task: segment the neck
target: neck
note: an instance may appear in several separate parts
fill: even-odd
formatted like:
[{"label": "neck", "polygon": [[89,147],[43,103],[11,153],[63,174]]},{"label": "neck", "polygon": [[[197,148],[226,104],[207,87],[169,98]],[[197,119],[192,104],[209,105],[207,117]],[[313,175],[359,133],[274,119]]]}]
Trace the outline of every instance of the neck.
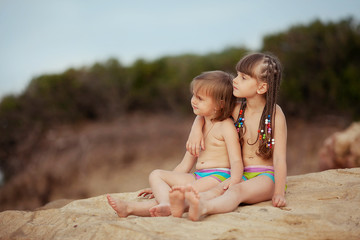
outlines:
[{"label": "neck", "polygon": [[212,117],[208,117],[204,116],[205,124],[212,123],[213,121],[212,122]]},{"label": "neck", "polygon": [[247,98],[246,101],[247,105],[246,107],[248,111],[254,112],[263,111],[264,108],[266,103],[265,97],[261,95],[257,95],[256,97],[251,98]]}]

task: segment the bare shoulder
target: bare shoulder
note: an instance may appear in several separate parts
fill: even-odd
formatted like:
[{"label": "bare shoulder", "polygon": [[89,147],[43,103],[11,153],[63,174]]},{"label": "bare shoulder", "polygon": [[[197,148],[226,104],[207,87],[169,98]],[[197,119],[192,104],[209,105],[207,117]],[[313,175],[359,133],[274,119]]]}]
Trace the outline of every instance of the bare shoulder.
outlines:
[{"label": "bare shoulder", "polygon": [[276,108],[275,121],[278,126],[278,124],[285,125],[286,125],[286,120],[285,115],[280,106],[278,105],[276,105]]},{"label": "bare shoulder", "polygon": [[227,119],[220,121],[215,122],[214,125],[213,129],[217,129],[215,130],[220,132],[218,133],[221,133],[225,131],[230,130],[234,128],[234,123],[232,119],[231,118],[227,118]]},{"label": "bare shoulder", "polygon": [[219,122],[219,123],[221,126],[222,127],[231,127],[229,126],[233,127],[234,125],[234,123],[232,119],[230,118],[228,118],[224,120]]},{"label": "bare shoulder", "polygon": [[217,123],[218,124],[217,131],[219,135],[224,136],[233,136],[231,135],[236,134],[237,136],[237,132],[233,121],[231,118],[228,118],[224,120]]}]

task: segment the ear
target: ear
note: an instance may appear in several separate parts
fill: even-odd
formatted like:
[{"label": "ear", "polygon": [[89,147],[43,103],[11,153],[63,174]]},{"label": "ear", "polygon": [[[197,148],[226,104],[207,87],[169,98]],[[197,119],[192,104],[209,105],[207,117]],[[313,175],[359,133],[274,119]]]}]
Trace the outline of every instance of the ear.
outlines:
[{"label": "ear", "polygon": [[258,84],[257,93],[261,95],[262,94],[266,93],[268,89],[268,84],[264,82],[261,82]]},{"label": "ear", "polygon": [[224,100],[220,100],[220,107],[221,109],[224,108],[225,104],[225,101]]},{"label": "ear", "polygon": [[225,101],[224,100],[220,100],[219,104],[220,102],[219,107],[215,107],[214,111],[215,110],[216,111],[224,108],[225,104]]}]

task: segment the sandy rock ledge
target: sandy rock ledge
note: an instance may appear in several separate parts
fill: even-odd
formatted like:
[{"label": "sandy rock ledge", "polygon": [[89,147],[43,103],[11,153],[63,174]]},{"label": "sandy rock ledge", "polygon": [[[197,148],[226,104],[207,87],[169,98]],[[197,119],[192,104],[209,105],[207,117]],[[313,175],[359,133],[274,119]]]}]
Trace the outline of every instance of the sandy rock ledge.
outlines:
[{"label": "sandy rock ledge", "polygon": [[[0,239],[279,239],[360,239],[360,168],[341,169],[288,177],[288,185],[287,196],[288,206],[281,209],[272,207],[270,201],[257,204],[239,207],[234,212],[209,216],[198,222],[188,221],[185,213],[183,218],[164,217],[156,218],[131,216],[124,219],[119,218],[109,206],[104,195],[87,199],[73,201],[60,208],[55,204],[33,211],[5,211],[0,213]],[[141,201],[147,201],[136,198],[137,193],[127,193],[113,194],[117,197],[128,200]]]}]

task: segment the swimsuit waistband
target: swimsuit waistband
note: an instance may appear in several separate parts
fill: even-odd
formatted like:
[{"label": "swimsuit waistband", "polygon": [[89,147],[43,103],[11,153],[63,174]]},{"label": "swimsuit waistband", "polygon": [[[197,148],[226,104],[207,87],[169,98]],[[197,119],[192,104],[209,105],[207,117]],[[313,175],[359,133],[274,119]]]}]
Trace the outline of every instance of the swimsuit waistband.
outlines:
[{"label": "swimsuit waistband", "polygon": [[244,168],[244,172],[259,172],[274,171],[274,167],[272,166],[258,165],[254,165],[252,166],[248,166]]},{"label": "swimsuit waistband", "polygon": [[206,169],[197,169],[196,172],[212,172],[216,171],[221,172],[229,172],[231,171],[230,168],[208,168]]}]

